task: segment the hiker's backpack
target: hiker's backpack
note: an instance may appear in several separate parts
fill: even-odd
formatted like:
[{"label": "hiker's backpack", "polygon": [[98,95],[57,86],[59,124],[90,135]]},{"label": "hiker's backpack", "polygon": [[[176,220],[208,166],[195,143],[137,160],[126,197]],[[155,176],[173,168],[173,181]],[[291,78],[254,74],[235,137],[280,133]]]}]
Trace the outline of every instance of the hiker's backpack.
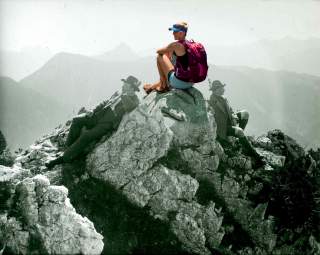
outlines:
[{"label": "hiker's backpack", "polygon": [[177,61],[175,68],[175,74],[178,79],[189,82],[197,83],[205,80],[207,75],[208,68],[207,61],[207,55],[205,50],[202,44],[195,42],[192,40],[189,41],[185,40],[178,41],[183,44],[185,48],[188,59],[188,66],[187,70],[183,68],[182,64]]}]

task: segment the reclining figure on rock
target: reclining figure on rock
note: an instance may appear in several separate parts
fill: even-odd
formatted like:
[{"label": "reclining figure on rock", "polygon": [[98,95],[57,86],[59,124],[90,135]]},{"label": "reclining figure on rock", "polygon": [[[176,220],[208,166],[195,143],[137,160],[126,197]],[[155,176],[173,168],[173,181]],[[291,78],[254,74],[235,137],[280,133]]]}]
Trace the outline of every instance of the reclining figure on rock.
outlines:
[{"label": "reclining figure on rock", "polygon": [[238,138],[241,144],[249,156],[252,156],[256,161],[256,167],[259,167],[265,164],[263,157],[259,155],[248,139],[244,133],[244,130],[248,122],[249,116],[248,111],[244,110],[239,111],[234,113],[227,99],[223,96],[225,89],[226,84],[222,84],[218,79],[212,82],[209,78],[209,88],[212,92],[208,103],[213,109],[215,114],[215,118],[217,125],[217,140],[222,143],[228,142],[228,136],[232,136]]},{"label": "reclining figure on rock", "polygon": [[124,115],[130,112],[138,106],[139,100],[135,92],[139,91],[139,86],[141,83],[134,76],[130,76],[126,79],[121,79],[124,83],[122,87],[122,93],[117,92],[111,96],[110,100],[105,100],[92,111],[80,114],[73,118],[66,142],[66,148],[62,156],[58,157],[58,158],[47,163],[46,165],[49,169],[58,164],[71,162],[84,152],[85,148],[94,141],[97,141],[107,134],[111,135],[111,133],[117,129]]}]

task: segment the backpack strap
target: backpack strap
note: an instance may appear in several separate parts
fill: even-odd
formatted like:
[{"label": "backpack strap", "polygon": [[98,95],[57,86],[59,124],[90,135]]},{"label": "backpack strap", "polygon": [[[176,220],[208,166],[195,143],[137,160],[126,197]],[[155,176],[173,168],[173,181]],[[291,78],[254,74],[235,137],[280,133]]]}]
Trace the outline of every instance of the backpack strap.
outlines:
[{"label": "backpack strap", "polygon": [[183,45],[185,49],[187,55],[187,51],[189,47],[188,44],[190,41],[186,40],[179,40],[178,42],[182,44],[183,44]]}]

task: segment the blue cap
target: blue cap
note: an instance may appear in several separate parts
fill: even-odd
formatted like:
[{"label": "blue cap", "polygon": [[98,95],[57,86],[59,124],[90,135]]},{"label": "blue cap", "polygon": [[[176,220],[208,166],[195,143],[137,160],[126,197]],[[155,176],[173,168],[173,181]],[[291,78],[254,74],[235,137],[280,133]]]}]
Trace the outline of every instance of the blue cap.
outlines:
[{"label": "blue cap", "polygon": [[183,32],[187,32],[187,28],[183,26],[178,24],[174,24],[173,26],[169,28],[169,31],[178,32],[182,31]]}]

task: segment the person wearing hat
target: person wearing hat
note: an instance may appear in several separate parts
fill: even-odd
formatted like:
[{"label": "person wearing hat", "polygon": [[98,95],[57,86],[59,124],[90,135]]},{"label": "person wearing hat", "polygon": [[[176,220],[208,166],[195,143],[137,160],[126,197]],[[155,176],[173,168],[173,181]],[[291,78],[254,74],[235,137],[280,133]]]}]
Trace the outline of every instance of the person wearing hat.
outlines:
[{"label": "person wearing hat", "polygon": [[139,87],[141,84],[141,82],[135,77],[130,75],[125,79],[121,79],[124,83],[122,87],[122,93],[129,93],[130,91],[133,92],[140,91]]},{"label": "person wearing hat", "polygon": [[82,155],[89,144],[100,139],[105,135],[111,135],[111,133],[117,129],[124,115],[130,112],[138,106],[139,100],[135,92],[139,91],[139,86],[141,83],[134,76],[130,76],[126,79],[121,79],[123,82],[122,93],[117,92],[111,96],[111,98],[102,102],[92,111],[85,112],[74,117],[71,124],[66,142],[66,148],[63,155],[47,163],[46,165],[49,169],[58,164],[71,162],[80,155]]},{"label": "person wearing hat", "polygon": [[212,93],[208,102],[209,106],[213,108],[216,122],[217,126],[217,140],[223,143],[227,142],[229,136],[237,137],[242,145],[249,155],[249,156],[253,156],[256,160],[256,166],[261,166],[265,164],[265,163],[250,142],[244,133],[244,130],[248,122],[249,116],[248,111],[244,110],[239,111],[234,113],[227,99],[223,96],[225,89],[226,84],[222,84],[218,79],[212,82],[209,78],[209,89]]},{"label": "person wearing hat", "polygon": [[188,67],[188,59],[184,45],[177,41],[185,40],[188,29],[188,24],[185,22],[178,22],[168,29],[173,32],[173,36],[175,41],[164,47],[157,50],[157,64],[158,70],[160,77],[160,81],[154,84],[145,84],[143,87],[147,94],[154,90],[161,92],[168,91],[170,87],[181,89],[187,89],[192,87],[193,83],[180,80],[176,77],[174,72],[175,68],[175,64],[179,61],[182,65],[182,66]]}]

